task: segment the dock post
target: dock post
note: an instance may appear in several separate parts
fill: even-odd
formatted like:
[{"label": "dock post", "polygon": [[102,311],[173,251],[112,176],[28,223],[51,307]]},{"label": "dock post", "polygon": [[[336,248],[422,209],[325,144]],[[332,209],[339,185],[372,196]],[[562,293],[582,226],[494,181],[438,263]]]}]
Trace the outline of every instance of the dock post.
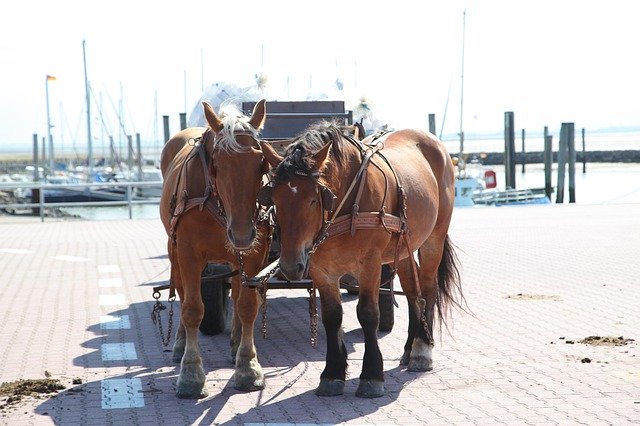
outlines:
[{"label": "dock post", "polygon": [[585,138],[585,128],[583,128],[581,129],[582,141],[582,157],[583,173],[586,173],[586,157]]},{"label": "dock post", "polygon": [[436,114],[430,113],[428,116],[428,120],[429,132],[435,135],[436,134],[435,115]]},{"label": "dock post", "polygon": [[558,169],[557,186],[556,203],[560,203],[560,204],[564,202],[564,194],[565,178],[568,150],[568,130],[567,123],[562,123],[561,128],[559,145],[558,154]]},{"label": "dock post", "polygon": [[165,115],[163,115],[163,120],[164,134],[165,144],[170,138],[169,120],[169,116]]},{"label": "dock post", "polygon": [[526,156],[525,153],[525,129],[522,129],[521,131],[522,151],[522,166],[521,171],[524,175],[525,171]]},{"label": "dock post", "polygon": [[550,201],[552,196],[553,191],[552,184],[552,175],[553,155],[552,142],[553,136],[548,133],[548,128],[546,125],[544,128],[544,165],[545,187],[545,194]]},{"label": "dock post", "polygon": [[567,123],[567,135],[568,157],[568,171],[569,175],[568,177],[569,203],[576,203],[575,190],[575,171],[576,159],[575,140],[575,136],[574,123]]},{"label": "dock post", "polygon": [[504,130],[505,152],[504,159],[506,188],[516,189],[515,170],[515,142],[514,119],[514,112],[505,112],[504,119]]}]

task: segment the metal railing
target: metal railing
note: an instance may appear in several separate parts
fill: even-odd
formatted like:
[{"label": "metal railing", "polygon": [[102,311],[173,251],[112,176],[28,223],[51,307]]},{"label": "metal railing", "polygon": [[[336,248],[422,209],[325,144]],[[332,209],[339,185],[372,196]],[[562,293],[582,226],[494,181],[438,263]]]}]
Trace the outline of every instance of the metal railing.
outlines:
[{"label": "metal railing", "polygon": [[[123,182],[47,184],[32,182],[0,183],[0,192],[13,192],[20,189],[39,190],[39,202],[0,203],[0,209],[11,210],[39,209],[40,220],[44,222],[46,208],[71,207],[127,206],[129,219],[133,219],[133,205],[146,204],[159,204],[160,197],[141,197],[135,194],[135,190],[139,188],[162,188],[163,181],[153,182]],[[112,200],[98,201],[56,202],[45,202],[45,190],[55,190],[57,189],[66,189],[77,190],[77,194],[105,198],[112,198]],[[124,193],[95,192],[107,188],[124,188]]]}]

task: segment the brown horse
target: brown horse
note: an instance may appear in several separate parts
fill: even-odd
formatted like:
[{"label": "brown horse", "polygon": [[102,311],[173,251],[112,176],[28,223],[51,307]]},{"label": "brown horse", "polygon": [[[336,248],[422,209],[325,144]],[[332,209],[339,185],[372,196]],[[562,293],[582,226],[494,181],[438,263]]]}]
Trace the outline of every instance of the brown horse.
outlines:
[{"label": "brown horse", "polygon": [[[268,169],[257,135],[265,120],[265,100],[256,103],[252,117],[245,117],[233,108],[222,111],[219,117],[208,103],[202,102],[209,127],[186,128],[173,136],[164,147],[161,158],[161,167],[164,183],[160,204],[160,216],[168,236],[168,252],[171,265],[170,284],[177,290],[181,303],[181,317],[173,348],[174,361],[181,362],[180,373],[177,383],[177,396],[184,398],[206,397],[205,376],[198,344],[198,328],[205,312],[201,296],[201,273],[209,262],[225,263],[239,269],[243,276],[253,276],[260,270],[266,258],[270,233],[267,222],[258,219],[257,194],[262,184],[262,176]],[[242,390],[255,390],[264,388],[264,378],[254,347],[253,327],[260,301],[255,290],[243,287],[237,275],[232,281],[232,298],[234,302],[234,314],[231,335],[232,356],[235,360],[235,388]]]},{"label": "brown horse", "polygon": [[[324,397],[343,394],[347,362],[347,355],[342,334],[342,311],[339,280],[346,273],[356,278],[359,284],[358,318],[364,332],[365,350],[357,397],[378,397],[384,394],[383,363],[377,340],[379,317],[378,295],[383,264],[395,265],[410,308],[408,336],[401,361],[411,372],[432,370],[433,326],[435,308],[442,321],[460,291],[460,278],[455,253],[448,237],[448,231],[454,204],[454,166],[442,143],[434,135],[416,130],[403,130],[368,137],[360,142],[345,135],[343,129],[331,123],[323,123],[309,128],[288,147],[284,157],[269,147],[263,150],[265,156],[274,169],[270,184],[259,196],[260,200],[269,200],[274,204],[280,233],[280,270],[289,280],[297,280],[308,274],[320,292],[322,315],[327,341],[326,363],[316,394]],[[417,249],[419,266],[412,255]]]}]

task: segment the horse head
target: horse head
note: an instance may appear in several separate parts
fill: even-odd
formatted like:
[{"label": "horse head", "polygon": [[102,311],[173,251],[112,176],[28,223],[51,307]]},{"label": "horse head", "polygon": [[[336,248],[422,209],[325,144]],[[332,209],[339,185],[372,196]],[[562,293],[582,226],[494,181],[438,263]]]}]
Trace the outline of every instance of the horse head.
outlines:
[{"label": "horse head", "polygon": [[262,175],[268,171],[268,166],[264,159],[260,143],[257,138],[258,133],[264,124],[266,116],[265,99],[256,103],[251,117],[244,117],[234,108],[227,107],[218,116],[208,102],[203,102],[205,117],[215,136],[207,138],[206,149],[209,156],[209,172],[226,217],[228,241],[234,250],[242,251],[250,249],[256,240],[257,232],[257,195],[262,183]]},{"label": "horse head", "polygon": [[310,255],[317,245],[324,229],[326,212],[333,210],[334,196],[320,176],[328,160],[332,142],[328,143],[316,150],[310,151],[300,144],[292,144],[288,149],[285,157],[280,156],[271,146],[263,147],[264,156],[273,169],[273,179],[270,186],[264,188],[259,198],[274,205],[280,232],[280,270],[290,280],[301,280],[309,273]]}]

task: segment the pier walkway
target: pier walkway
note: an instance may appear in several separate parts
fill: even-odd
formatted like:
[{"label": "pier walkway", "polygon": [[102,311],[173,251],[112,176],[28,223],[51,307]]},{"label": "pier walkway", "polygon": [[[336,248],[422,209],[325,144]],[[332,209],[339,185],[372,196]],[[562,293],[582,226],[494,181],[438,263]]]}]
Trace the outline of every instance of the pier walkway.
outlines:
[{"label": "pier walkway", "polygon": [[436,337],[433,372],[413,373],[399,366],[407,328],[407,306],[400,295],[393,331],[380,334],[387,390],[386,396],[371,400],[354,397],[363,353],[363,337],[355,315],[357,298],[344,292],[344,329],[349,355],[349,373],[344,396],[321,398],[313,394],[324,365],[325,343],[322,327],[317,348],[311,348],[306,290],[271,290],[268,295],[268,336],[263,338],[256,323],[256,346],[268,382],[264,391],[245,393],[233,389],[228,334],[200,337],[209,397],[201,400],[181,400],[174,397],[177,369],[151,320],[153,286],[165,283],[169,275],[165,235],[159,220],[105,221],[0,221],[0,383],[11,383],[19,379],[58,379],[66,388],[53,395],[28,396],[18,401],[0,395],[0,424],[118,425],[261,424],[589,424],[640,424],[640,205],[546,205],[455,209],[450,236],[457,247],[462,269],[464,292],[471,314],[454,310],[449,326]]}]

